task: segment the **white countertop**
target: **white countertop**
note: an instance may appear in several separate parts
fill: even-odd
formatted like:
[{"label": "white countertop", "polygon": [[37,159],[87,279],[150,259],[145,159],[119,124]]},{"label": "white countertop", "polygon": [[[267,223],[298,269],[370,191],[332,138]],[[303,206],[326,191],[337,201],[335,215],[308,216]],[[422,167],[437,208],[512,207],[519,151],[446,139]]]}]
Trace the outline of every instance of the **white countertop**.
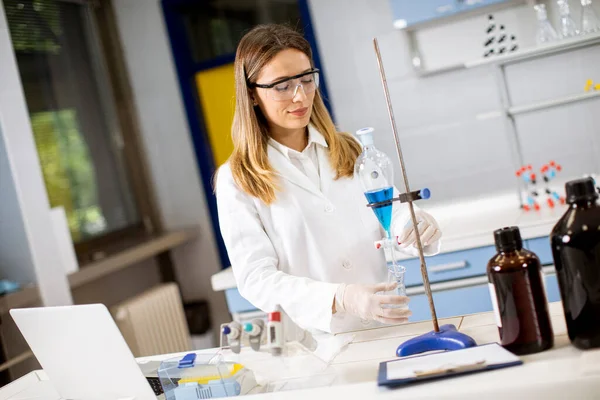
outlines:
[{"label": "white countertop", "polygon": [[[580,351],[569,344],[561,303],[551,303],[549,308],[555,336],[555,346],[545,352],[521,357],[524,365],[393,389],[379,388],[376,383],[379,362],[395,359],[395,348],[402,342],[432,329],[430,321],[345,333],[338,336],[353,336],[352,343],[333,360],[329,368],[335,370],[335,380],[332,385],[301,390],[254,395],[247,398],[276,399],[280,398],[293,399],[343,399],[400,398],[404,399],[425,398],[483,398],[487,400],[498,398],[589,399],[598,398],[600,391],[600,350]],[[440,324],[451,323],[458,327],[460,331],[473,337],[479,345],[499,341],[498,330],[492,313],[482,313],[440,320]],[[35,371],[0,390],[0,399],[9,399],[4,395],[11,389],[15,392],[20,387],[29,387],[45,377],[42,371]],[[145,360],[159,360],[176,356],[172,354],[145,358]],[[215,348],[201,352],[216,352]],[[253,369],[249,362],[246,367]]]},{"label": "white countertop", "polygon": [[458,203],[427,207],[425,203],[421,206],[435,217],[443,233],[441,251],[443,253],[490,245],[494,245],[493,231],[506,226],[519,226],[523,240],[549,235],[554,225],[567,209],[567,206],[560,205],[553,209],[542,207],[540,211],[523,211],[520,207],[515,193],[507,193],[496,196],[458,202]]},{"label": "white countertop", "polygon": [[[285,392],[285,399],[351,399],[392,398],[397,399],[432,398],[463,398],[492,399],[499,398],[589,399],[600,397],[600,350],[581,351],[569,344],[561,302],[550,303],[549,309],[555,336],[555,346],[545,352],[521,357],[524,365],[394,389],[379,388],[376,383],[379,363],[394,359],[397,346],[407,340],[432,329],[431,321],[379,328],[341,334],[337,336],[354,336],[351,344],[331,362],[337,376],[333,386]],[[490,312],[438,320],[440,325],[450,323],[458,327],[460,331],[469,335],[480,345],[500,341],[494,315]],[[267,399],[280,399],[284,393],[278,392],[245,397]]]},{"label": "white countertop", "polygon": [[[435,217],[443,233],[441,249],[441,253],[445,253],[486,246],[494,245],[493,231],[506,226],[519,226],[523,239],[530,239],[549,235],[554,225],[566,210],[566,206],[560,205],[553,209],[543,206],[539,212],[533,211],[526,212],[520,209],[516,193],[512,192],[471,200],[462,200],[456,203],[435,205],[428,208],[426,201],[418,205]],[[237,287],[232,269],[227,268],[212,276],[211,280],[213,291],[221,291]],[[415,257],[399,256],[400,260]]]}]

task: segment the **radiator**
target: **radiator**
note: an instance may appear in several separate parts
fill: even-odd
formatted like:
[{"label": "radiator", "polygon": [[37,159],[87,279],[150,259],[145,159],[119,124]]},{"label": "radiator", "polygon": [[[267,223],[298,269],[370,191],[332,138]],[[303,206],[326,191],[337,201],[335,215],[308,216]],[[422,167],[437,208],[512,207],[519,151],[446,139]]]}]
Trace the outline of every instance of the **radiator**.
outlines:
[{"label": "radiator", "polygon": [[111,312],[121,332],[135,357],[146,356],[187,351],[191,349],[190,335],[178,286],[174,283],[168,283],[153,288],[112,308]]}]

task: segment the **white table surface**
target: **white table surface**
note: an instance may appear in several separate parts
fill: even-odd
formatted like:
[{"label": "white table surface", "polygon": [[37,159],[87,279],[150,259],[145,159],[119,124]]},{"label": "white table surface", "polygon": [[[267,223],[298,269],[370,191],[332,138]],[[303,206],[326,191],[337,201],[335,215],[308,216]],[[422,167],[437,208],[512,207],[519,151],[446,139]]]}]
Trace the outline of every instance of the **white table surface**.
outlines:
[{"label": "white table surface", "polygon": [[[550,310],[555,336],[555,346],[549,351],[522,357],[524,365],[396,389],[378,388],[376,380],[379,363],[395,358],[395,349],[401,342],[432,329],[430,321],[398,326],[374,329],[351,333],[355,336],[352,344],[332,361],[339,374],[337,384],[331,387],[285,392],[285,399],[344,399],[399,398],[403,399],[424,398],[473,398],[484,399],[499,398],[596,399],[600,398],[600,369],[589,364],[600,362],[600,350],[582,351],[571,346],[568,338],[561,303],[551,303]],[[474,338],[478,344],[497,342],[499,338],[493,313],[482,313],[440,320],[440,324],[453,323],[463,332]],[[282,393],[271,393],[260,396],[266,399],[280,398]]]},{"label": "white table surface", "polygon": [[[271,399],[344,399],[399,398],[403,399],[424,398],[476,398],[481,399],[506,398],[519,399],[523,398],[566,399],[600,399],[600,350],[581,351],[569,344],[561,303],[550,303],[550,310],[555,336],[555,346],[546,352],[521,357],[525,364],[520,366],[437,381],[392,390],[378,387],[376,381],[379,362],[394,359],[396,347],[405,340],[432,329],[430,321],[367,330],[341,334],[354,336],[353,342],[333,360],[330,367],[335,370],[336,380],[333,386],[250,396],[245,397]],[[479,345],[499,341],[498,332],[492,312],[470,315],[440,320],[440,324],[453,323],[463,332],[474,338]],[[7,392],[23,385],[31,385],[34,380],[43,379],[43,372],[37,371],[0,389],[0,400],[4,400]],[[175,355],[165,355],[144,358],[148,360],[159,360]],[[213,348],[202,352],[216,352]]]}]

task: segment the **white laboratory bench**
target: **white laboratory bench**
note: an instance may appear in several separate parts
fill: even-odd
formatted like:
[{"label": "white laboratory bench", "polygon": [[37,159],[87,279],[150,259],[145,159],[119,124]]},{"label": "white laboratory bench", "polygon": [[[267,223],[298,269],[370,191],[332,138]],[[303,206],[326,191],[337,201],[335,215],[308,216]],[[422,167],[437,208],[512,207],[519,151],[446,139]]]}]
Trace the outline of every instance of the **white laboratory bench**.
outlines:
[{"label": "white laboratory bench", "polygon": [[[262,394],[248,397],[267,399],[345,399],[400,398],[404,399],[423,398],[479,398],[492,399],[496,398],[595,399],[600,398],[600,350],[580,351],[569,344],[561,303],[550,303],[550,311],[555,337],[555,346],[548,351],[522,357],[523,365],[395,389],[378,388],[376,381],[379,362],[394,359],[396,347],[405,340],[433,329],[430,321],[345,333],[340,335],[353,335],[353,341],[331,361],[331,365],[335,370],[335,381],[331,386],[300,390]],[[440,320],[440,324],[449,323],[455,324],[460,330],[474,338],[479,345],[499,341],[498,332],[493,313],[482,313]],[[34,371],[0,390],[0,400],[10,399],[9,392],[16,393],[37,384],[48,377],[41,371]],[[144,359],[161,360],[175,355],[163,355]],[[202,352],[215,352],[214,348]],[[50,397],[40,397],[49,400]]]},{"label": "white laboratory bench", "polygon": [[[420,202],[419,206],[431,213],[437,220],[443,233],[441,250],[439,255],[427,258],[427,265],[437,310],[439,317],[449,317],[493,310],[488,290],[486,274],[487,261],[495,254],[493,231],[506,226],[519,226],[524,240],[524,246],[537,254],[545,267],[546,287],[549,301],[560,301],[558,286],[552,265],[551,249],[548,237],[554,225],[566,210],[566,206],[560,205],[553,209],[543,206],[540,211],[525,212],[520,209],[515,191],[492,196],[453,203],[429,206],[426,202]],[[230,312],[235,320],[243,321],[261,314],[256,308],[239,294],[231,267],[212,276],[212,288],[216,291],[224,291]],[[407,269],[405,280],[408,295],[411,297],[412,321],[418,321],[430,318],[429,308],[422,284],[419,261],[416,257],[400,256],[399,260]],[[563,192],[557,185],[556,189]]]}]

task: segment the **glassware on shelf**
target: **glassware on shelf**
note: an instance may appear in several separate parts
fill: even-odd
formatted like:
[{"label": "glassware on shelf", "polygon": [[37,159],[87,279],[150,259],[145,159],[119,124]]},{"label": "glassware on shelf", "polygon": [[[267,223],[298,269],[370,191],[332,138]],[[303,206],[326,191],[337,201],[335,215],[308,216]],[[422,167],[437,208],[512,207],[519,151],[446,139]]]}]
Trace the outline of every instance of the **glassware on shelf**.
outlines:
[{"label": "glassware on shelf", "polygon": [[582,9],[581,24],[581,33],[592,33],[600,31],[600,19],[593,8],[592,0],[581,0]]},{"label": "glassware on shelf", "polygon": [[580,32],[576,24],[571,15],[568,0],[558,0],[557,4],[559,8],[560,19],[559,26],[559,31],[561,38],[567,38],[579,35]]},{"label": "glassware on shelf", "polygon": [[554,41],[558,39],[558,36],[548,19],[546,8],[544,4],[537,4],[533,6],[536,13],[537,21],[538,26],[536,36],[536,41],[538,45]]}]

